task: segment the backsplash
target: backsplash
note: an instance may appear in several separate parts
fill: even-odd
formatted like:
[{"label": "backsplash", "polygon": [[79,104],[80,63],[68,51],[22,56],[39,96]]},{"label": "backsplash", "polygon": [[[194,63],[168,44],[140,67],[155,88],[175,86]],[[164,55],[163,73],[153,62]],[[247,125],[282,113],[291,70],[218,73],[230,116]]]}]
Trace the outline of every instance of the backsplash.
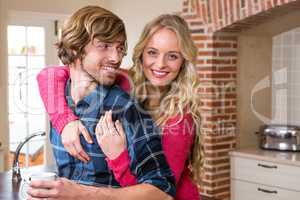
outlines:
[{"label": "backsplash", "polygon": [[283,124],[300,125],[300,78],[300,27],[291,30],[283,33],[273,37],[273,44],[272,67],[272,72],[273,76],[272,83],[272,109],[273,123],[279,124]]}]

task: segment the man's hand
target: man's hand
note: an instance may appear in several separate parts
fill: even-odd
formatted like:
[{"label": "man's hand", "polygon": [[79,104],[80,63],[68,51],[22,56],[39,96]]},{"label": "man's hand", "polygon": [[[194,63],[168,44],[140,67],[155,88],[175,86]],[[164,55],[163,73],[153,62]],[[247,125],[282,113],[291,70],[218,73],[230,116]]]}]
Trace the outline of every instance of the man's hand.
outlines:
[{"label": "man's hand", "polygon": [[80,142],[80,134],[82,134],[87,142],[91,144],[93,142],[90,135],[87,130],[82,123],[78,120],[70,122],[64,127],[64,128],[61,135],[62,143],[64,146],[67,152],[72,156],[84,162],[88,162],[90,158],[89,158],[88,154],[84,151]]},{"label": "man's hand", "polygon": [[30,200],[41,200],[45,199],[50,200],[54,199],[59,200],[78,200],[83,198],[84,197],[79,195],[82,193],[82,187],[84,186],[74,183],[74,182],[64,178],[58,178],[60,179],[54,181],[42,180],[35,180],[31,181],[30,186],[30,187],[27,192]]}]

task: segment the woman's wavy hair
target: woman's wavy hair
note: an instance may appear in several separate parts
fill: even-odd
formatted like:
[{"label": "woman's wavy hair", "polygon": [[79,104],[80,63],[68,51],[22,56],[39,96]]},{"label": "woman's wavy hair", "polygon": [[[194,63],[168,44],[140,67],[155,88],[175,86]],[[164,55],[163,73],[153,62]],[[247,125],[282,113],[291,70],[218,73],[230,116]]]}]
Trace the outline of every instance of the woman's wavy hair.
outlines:
[{"label": "woman's wavy hair", "polygon": [[89,42],[96,38],[101,41],[108,42],[113,42],[119,37],[123,37],[125,46],[127,47],[126,40],[126,35],[125,26],[122,20],[117,16],[113,13],[105,9],[98,6],[86,6],[76,11],[65,23],[63,27],[62,34],[60,40],[56,44],[58,51],[58,56],[61,60],[63,64],[68,65],[74,63],[77,58],[83,59],[85,53],[84,48]]},{"label": "woman's wavy hair", "polygon": [[201,125],[200,112],[200,101],[198,93],[199,85],[199,81],[195,66],[197,55],[197,49],[191,37],[187,23],[182,18],[177,15],[170,14],[166,14],[158,17],[153,20],[146,25],[137,44],[134,49],[133,58],[133,66],[130,70],[130,73],[133,79],[135,86],[132,91],[133,95],[141,102],[145,102],[149,94],[147,91],[147,87],[150,83],[146,78],[143,72],[142,59],[143,52],[150,38],[159,30],[166,28],[173,31],[176,35],[178,40],[181,53],[184,59],[183,64],[177,77],[169,86],[169,90],[164,95],[161,100],[160,107],[155,114],[151,113],[159,126],[164,126],[167,120],[178,115],[182,117],[186,112],[191,114],[195,125],[194,129],[196,132],[193,148],[191,153],[190,162],[194,180],[200,183],[203,170],[203,148],[201,144],[200,123]]}]

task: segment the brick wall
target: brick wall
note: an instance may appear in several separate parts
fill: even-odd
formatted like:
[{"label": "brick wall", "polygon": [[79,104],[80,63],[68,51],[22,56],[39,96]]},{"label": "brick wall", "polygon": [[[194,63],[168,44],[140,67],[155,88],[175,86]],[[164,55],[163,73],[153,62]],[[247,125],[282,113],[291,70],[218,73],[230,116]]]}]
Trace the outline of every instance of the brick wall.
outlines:
[{"label": "brick wall", "polygon": [[300,9],[300,0],[183,0],[182,16],[188,23],[194,40],[198,48],[198,54],[197,69],[200,79],[202,85],[199,92],[202,103],[202,133],[204,137],[205,161],[205,173],[203,179],[203,184],[200,189],[202,195],[211,199],[229,199],[230,193],[230,166],[228,152],[236,147],[237,101],[236,85],[237,77],[238,45],[238,35],[240,31],[250,28],[267,20],[271,20],[276,16],[284,15],[292,10]]}]

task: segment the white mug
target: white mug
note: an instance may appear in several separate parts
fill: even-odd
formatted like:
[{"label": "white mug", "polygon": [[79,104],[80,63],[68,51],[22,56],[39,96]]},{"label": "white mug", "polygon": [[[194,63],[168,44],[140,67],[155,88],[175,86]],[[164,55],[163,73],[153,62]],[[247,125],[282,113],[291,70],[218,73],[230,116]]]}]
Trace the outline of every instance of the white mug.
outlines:
[{"label": "white mug", "polygon": [[57,176],[56,173],[50,172],[35,172],[23,177],[19,192],[20,198],[22,199],[26,199],[28,198],[27,191],[31,181],[34,180],[56,180]]}]

